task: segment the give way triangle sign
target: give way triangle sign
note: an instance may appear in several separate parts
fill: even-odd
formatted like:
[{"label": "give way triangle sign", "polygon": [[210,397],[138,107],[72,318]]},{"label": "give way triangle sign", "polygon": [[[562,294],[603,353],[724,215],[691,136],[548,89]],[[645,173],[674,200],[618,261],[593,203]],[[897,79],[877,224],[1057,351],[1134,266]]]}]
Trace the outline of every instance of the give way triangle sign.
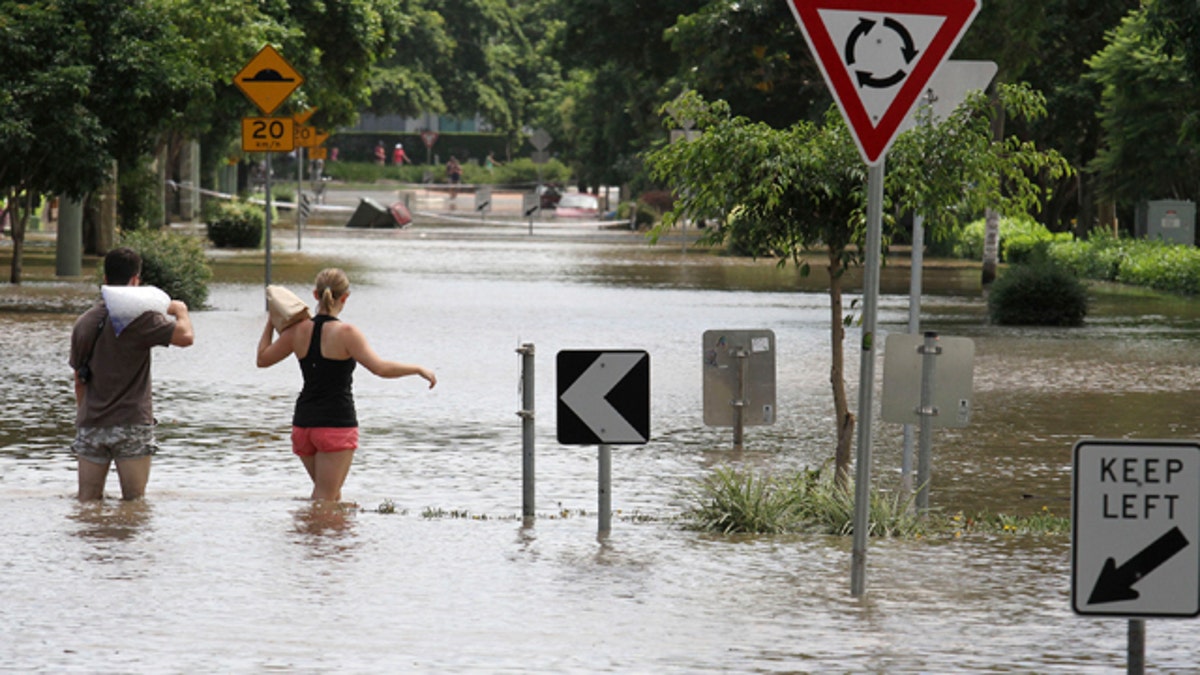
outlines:
[{"label": "give way triangle sign", "polygon": [[790,6],[867,165],[879,165],[904,121],[938,68],[949,56],[979,10],[980,0],[924,0],[917,2],[898,0],[789,0]]}]

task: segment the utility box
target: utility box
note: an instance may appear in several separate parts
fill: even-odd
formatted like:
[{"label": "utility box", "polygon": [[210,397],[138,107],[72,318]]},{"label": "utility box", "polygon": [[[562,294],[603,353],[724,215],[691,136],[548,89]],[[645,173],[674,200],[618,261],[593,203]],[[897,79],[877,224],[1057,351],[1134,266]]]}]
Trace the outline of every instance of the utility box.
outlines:
[{"label": "utility box", "polygon": [[1138,203],[1136,218],[1136,233],[1139,238],[1164,241],[1178,244],[1195,245],[1196,202],[1184,200],[1152,200]]}]

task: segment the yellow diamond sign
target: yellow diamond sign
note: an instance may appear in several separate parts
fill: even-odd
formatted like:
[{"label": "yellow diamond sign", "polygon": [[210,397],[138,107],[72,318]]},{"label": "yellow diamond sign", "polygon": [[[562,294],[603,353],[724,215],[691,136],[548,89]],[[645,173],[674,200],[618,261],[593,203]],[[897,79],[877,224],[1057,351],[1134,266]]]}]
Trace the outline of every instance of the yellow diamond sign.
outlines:
[{"label": "yellow diamond sign", "polygon": [[268,43],[245,67],[234,76],[234,83],[264,114],[269,115],[273,112],[304,82],[304,78]]}]

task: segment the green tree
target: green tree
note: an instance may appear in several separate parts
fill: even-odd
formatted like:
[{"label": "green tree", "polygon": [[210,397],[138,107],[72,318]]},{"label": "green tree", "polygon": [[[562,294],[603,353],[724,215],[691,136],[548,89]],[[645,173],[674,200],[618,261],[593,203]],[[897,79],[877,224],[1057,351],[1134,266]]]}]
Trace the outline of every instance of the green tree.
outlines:
[{"label": "green tree", "polygon": [[551,149],[572,165],[582,186],[626,184],[642,173],[640,153],[664,135],[654,109],[669,96],[668,86],[683,65],[663,36],[679,16],[695,11],[705,3],[699,0],[557,0],[546,5],[557,25],[549,51],[560,64],[564,73],[562,86],[547,91],[553,114],[544,120],[546,128],[556,140]]},{"label": "green tree", "polygon": [[102,0],[66,0],[59,2],[0,2],[0,105],[0,147],[0,185],[12,225],[14,248],[9,282],[20,284],[25,231],[30,213],[45,195],[61,194],[80,199],[109,180],[112,161],[133,158],[152,146],[152,140],[186,104],[197,83],[178,34],[170,23],[161,21],[162,2],[109,3]]},{"label": "green tree", "polygon": [[[831,379],[837,441],[834,454],[837,481],[844,486],[848,480],[854,421],[847,399],[844,380],[844,272],[859,263],[865,237],[866,169],[838,112],[830,108],[821,124],[802,121],[783,129],[731,115],[726,102],[708,103],[691,91],[669,104],[668,125],[678,116],[694,120],[702,133],[693,141],[664,146],[647,157],[652,176],[673,188],[678,200],[656,232],[669,228],[681,217],[715,219],[707,240],[717,245],[734,238],[749,242],[751,250],[789,260],[807,273],[811,254],[823,255],[830,281],[831,339]],[[1016,139],[992,141],[992,119],[995,109],[982,97],[974,97],[965,108],[940,125],[928,125],[899,140],[889,157],[884,200],[897,207],[922,208],[934,229],[955,222],[950,214],[987,204],[999,205],[1002,211],[1013,212],[1035,205],[1039,189],[1028,176],[1069,170],[1062,158]],[[1004,88],[1001,97],[1009,114],[1042,114],[1039,97],[1024,89]]]},{"label": "green tree", "polygon": [[1141,200],[1155,198],[1200,199],[1200,134],[1193,131],[1200,105],[1197,83],[1191,81],[1185,55],[1169,44],[1162,33],[1151,29],[1147,11],[1142,10],[1130,14],[1110,35],[1109,44],[1087,63],[1092,67],[1091,77],[1102,87],[1102,106],[1099,116],[1104,133],[1103,144],[1091,166],[1098,174],[1106,191],[1127,208]]},{"label": "green tree", "polygon": [[707,98],[726,100],[734,114],[782,128],[800,119],[818,120],[833,101],[787,2],[776,0],[749,0],[736,2],[725,0],[706,3],[695,12],[681,16],[664,36],[682,63],[678,78],[683,86],[694,89]]},{"label": "green tree", "polygon": [[496,128],[515,139],[526,122],[528,106],[532,99],[526,78],[533,59],[533,48],[523,31],[520,10],[505,0],[450,0],[442,3],[429,0],[403,0],[399,30],[393,41],[394,55],[380,61],[372,73],[370,110],[374,112],[413,115],[429,112],[478,113]]}]

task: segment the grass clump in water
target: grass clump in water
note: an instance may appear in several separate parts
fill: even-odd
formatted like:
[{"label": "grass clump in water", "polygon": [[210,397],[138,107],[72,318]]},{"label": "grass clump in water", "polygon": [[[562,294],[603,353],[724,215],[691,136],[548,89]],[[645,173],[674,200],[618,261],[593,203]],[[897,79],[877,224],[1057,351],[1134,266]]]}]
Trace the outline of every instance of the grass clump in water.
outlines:
[{"label": "grass clump in water", "polygon": [[[795,533],[849,535],[853,533],[855,502],[854,486],[839,487],[828,471],[805,469],[789,476],[725,466],[697,482],[689,497],[695,504],[682,513],[682,522],[691,529],[728,534],[776,534]],[[1070,532],[1070,519],[1053,513],[1047,506],[1032,516],[993,514],[968,515],[960,512],[949,515],[932,509],[921,516],[914,507],[914,495],[871,489],[868,516],[868,535],[879,537],[919,537],[937,535],[959,537],[965,533],[1058,535]]]},{"label": "grass clump in water", "polygon": [[[776,534],[802,532],[844,535],[852,533],[854,514],[854,490],[838,487],[827,471],[805,469],[789,477],[720,466],[709,476],[699,481],[691,496],[697,504],[683,513],[684,522],[694,529],[724,533]],[[869,513],[869,534],[877,536],[917,535],[925,527],[911,507],[911,500],[872,490]]]}]

